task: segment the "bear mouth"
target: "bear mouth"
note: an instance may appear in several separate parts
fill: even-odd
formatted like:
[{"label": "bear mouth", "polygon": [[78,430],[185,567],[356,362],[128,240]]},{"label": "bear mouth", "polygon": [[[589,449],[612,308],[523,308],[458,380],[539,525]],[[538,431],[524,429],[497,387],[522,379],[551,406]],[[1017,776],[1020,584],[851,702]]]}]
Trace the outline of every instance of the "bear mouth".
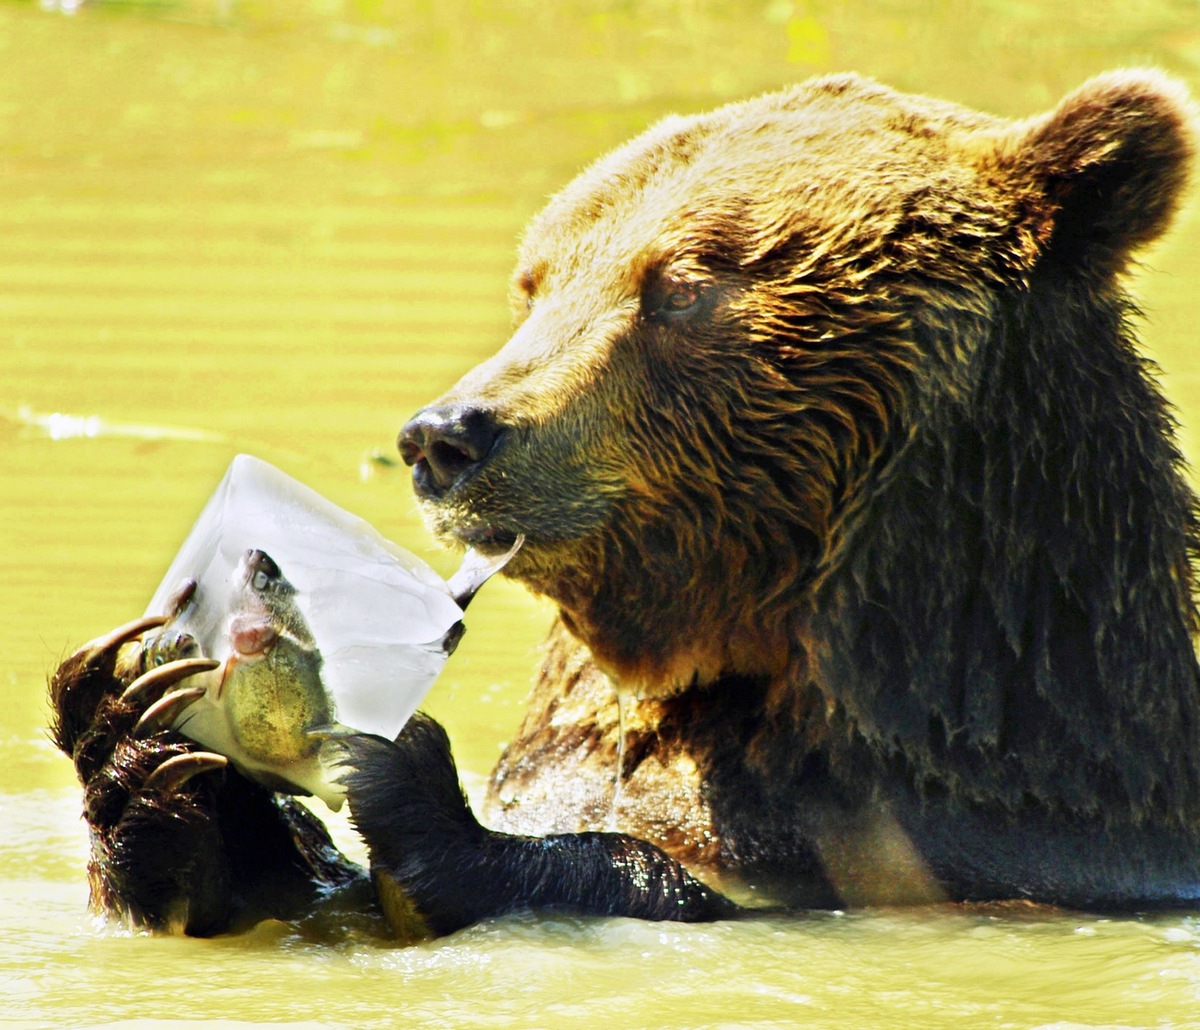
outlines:
[{"label": "bear mouth", "polygon": [[467,498],[448,499],[444,497],[420,497],[420,504],[430,531],[445,543],[466,546],[489,556],[501,554],[511,549],[519,536],[526,536],[526,545],[521,552],[527,549],[531,535],[528,529],[509,526],[474,509]]},{"label": "bear mouth", "polygon": [[451,527],[450,531],[461,543],[487,554],[502,553],[511,549],[515,544],[519,534],[514,531],[505,530],[490,526],[464,526],[460,527]]}]

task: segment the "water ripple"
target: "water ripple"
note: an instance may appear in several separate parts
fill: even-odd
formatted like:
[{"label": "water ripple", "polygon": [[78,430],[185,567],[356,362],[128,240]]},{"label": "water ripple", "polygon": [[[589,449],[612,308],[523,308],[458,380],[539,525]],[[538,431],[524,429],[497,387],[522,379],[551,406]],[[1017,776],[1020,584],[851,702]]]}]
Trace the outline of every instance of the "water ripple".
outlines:
[{"label": "water ripple", "polygon": [[108,420],[98,415],[84,415],[60,412],[42,413],[23,405],[15,409],[0,409],[0,423],[9,423],[22,438],[36,437],[57,440],[90,439],[101,437],[126,438],[155,441],[169,440],[193,442],[217,443],[227,440],[223,433],[193,427],[129,422]]}]

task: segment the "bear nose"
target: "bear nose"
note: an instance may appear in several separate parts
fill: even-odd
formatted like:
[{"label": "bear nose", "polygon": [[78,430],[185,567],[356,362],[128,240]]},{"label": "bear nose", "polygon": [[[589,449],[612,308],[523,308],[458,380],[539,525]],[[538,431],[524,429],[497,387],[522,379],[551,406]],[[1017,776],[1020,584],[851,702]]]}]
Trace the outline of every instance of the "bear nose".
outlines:
[{"label": "bear nose", "polygon": [[503,427],[493,413],[479,408],[450,406],[424,409],[404,426],[398,440],[399,453],[406,464],[413,467],[414,487],[422,496],[435,496],[445,493],[455,484],[485,464],[503,433]]}]

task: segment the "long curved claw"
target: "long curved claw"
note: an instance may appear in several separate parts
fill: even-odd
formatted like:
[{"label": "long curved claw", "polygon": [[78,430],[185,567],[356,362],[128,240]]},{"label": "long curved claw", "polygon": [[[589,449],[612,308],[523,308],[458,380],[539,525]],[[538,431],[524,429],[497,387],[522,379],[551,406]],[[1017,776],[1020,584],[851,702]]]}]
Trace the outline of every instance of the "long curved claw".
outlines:
[{"label": "long curved claw", "polygon": [[161,616],[148,616],[127,623],[84,644],[60,664],[48,682],[48,692],[52,715],[51,731],[54,742],[65,754],[74,758],[81,738],[89,733],[101,704],[123,687],[116,671],[122,646],[149,630],[164,625],[167,619]]},{"label": "long curved claw", "polygon": [[170,620],[167,616],[144,616],[116,628],[109,632],[86,643],[78,649],[77,654],[87,653],[93,657],[115,652],[119,646],[139,636],[149,630],[160,627]]},{"label": "long curved claw", "polygon": [[147,777],[143,785],[143,791],[173,792],[179,789],[193,777],[202,773],[226,767],[229,759],[215,753],[202,751],[177,755],[163,762]]},{"label": "long curved claw", "polygon": [[141,739],[171,726],[182,711],[207,693],[207,687],[191,687],[166,695],[147,708],[131,731],[131,736],[136,739]]},{"label": "long curved claw", "polygon": [[125,703],[142,703],[151,697],[161,696],[164,691],[183,679],[195,674],[218,668],[221,663],[215,659],[193,658],[168,662],[145,673],[132,682],[122,693],[121,701]]}]

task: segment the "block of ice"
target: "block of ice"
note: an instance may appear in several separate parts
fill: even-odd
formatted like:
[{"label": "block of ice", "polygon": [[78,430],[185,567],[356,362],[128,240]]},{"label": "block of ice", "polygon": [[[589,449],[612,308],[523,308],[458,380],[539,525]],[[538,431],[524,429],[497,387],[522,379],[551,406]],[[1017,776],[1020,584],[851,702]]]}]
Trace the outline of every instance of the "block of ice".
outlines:
[{"label": "block of ice", "polygon": [[143,645],[156,662],[179,656],[180,643],[222,663],[218,669],[185,679],[180,688],[206,687],[206,694],[181,713],[174,727],[205,746],[224,754],[245,773],[273,788],[316,794],[336,809],[342,801],[329,740],[350,729],[394,737],[423,699],[461,636],[463,609],[476,590],[514,553],[490,559],[469,551],[460,570],[448,583],[415,556],[385,539],[372,527],[264,461],[239,454],[206,505],[148,605],[147,615],[175,614],[170,624]]}]

